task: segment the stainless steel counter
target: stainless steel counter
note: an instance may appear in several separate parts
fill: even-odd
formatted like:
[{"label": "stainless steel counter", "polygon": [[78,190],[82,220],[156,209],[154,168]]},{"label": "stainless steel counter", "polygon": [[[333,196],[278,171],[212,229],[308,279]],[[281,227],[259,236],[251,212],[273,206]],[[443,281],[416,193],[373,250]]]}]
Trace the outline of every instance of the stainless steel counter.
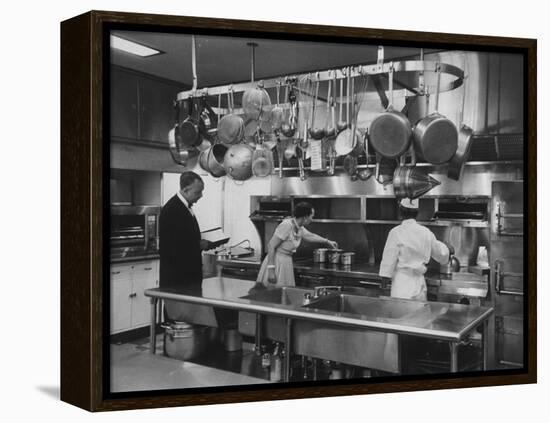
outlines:
[{"label": "stainless steel counter", "polygon": [[[431,302],[423,302],[399,299],[389,297],[379,298],[368,297],[365,301],[369,302],[377,313],[366,315],[357,315],[349,313],[335,313],[328,311],[289,304],[275,305],[249,299],[243,299],[256,284],[254,282],[218,276],[204,280],[202,296],[186,294],[184,290],[162,290],[158,288],[146,290],[145,295],[153,298],[168,299],[196,304],[200,304],[271,315],[351,326],[374,330],[440,339],[450,341],[461,341],[466,333],[486,319],[492,312],[491,308],[458,304]],[[404,314],[401,310],[410,308],[409,312]]]},{"label": "stainless steel counter", "polygon": [[[358,262],[349,266],[345,266],[337,264],[321,263],[316,263],[311,259],[305,259],[304,258],[294,260],[294,267],[296,271],[325,276],[332,276],[346,278],[373,280],[380,280],[379,271],[379,264],[371,264],[364,262]],[[462,288],[466,295],[470,294],[485,297],[487,290],[486,278],[472,273],[468,273],[468,279],[461,278],[457,280],[456,277],[439,273],[429,269],[425,275],[427,286],[454,286]],[[230,267],[255,268],[259,269],[261,262],[258,256],[235,259],[219,259],[217,263],[222,266]]]},{"label": "stainless steel counter", "polygon": [[[293,304],[275,304],[242,297],[246,296],[256,286],[255,282],[219,276],[203,280],[202,295],[186,293],[185,289],[179,290],[162,290],[158,288],[146,290],[145,295],[151,298],[151,333],[154,340],[159,300],[173,300],[193,304],[199,304],[267,315],[283,317],[287,323],[287,334],[291,333],[292,321],[299,320],[350,328],[358,328],[394,334],[411,335],[426,338],[440,339],[449,342],[451,347],[451,371],[457,371],[457,345],[475,328],[482,323],[485,330],[487,318],[493,313],[493,308],[457,304],[404,300],[386,297],[382,298],[363,297],[362,302],[369,311],[358,314],[350,312],[336,312],[325,309]],[[291,337],[287,336],[286,343],[290,342]],[[150,350],[154,352],[154,342]],[[293,351],[289,346],[288,351]]]}]

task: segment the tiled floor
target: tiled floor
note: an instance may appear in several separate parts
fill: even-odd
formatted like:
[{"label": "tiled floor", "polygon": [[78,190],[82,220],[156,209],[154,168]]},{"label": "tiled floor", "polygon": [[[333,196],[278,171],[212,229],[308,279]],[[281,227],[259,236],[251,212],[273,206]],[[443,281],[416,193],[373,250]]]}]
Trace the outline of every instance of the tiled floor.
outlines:
[{"label": "tiled floor", "polygon": [[[212,343],[208,349],[197,358],[187,361],[183,361],[164,356],[163,350],[163,334],[158,334],[156,341],[156,355],[149,354],[149,338],[145,337],[128,343],[111,345],[111,392],[122,392],[144,390],[175,389],[198,387],[239,385],[270,383],[269,369],[261,367],[261,358],[254,353],[252,344],[244,342],[241,350],[229,352],[225,350],[222,344]],[[446,373],[449,367],[447,345],[437,346],[439,348],[433,348],[430,356],[413,348],[409,349],[405,365],[407,374]],[[313,380],[314,375],[312,360],[302,362],[302,357],[294,356],[291,365],[290,381]],[[340,377],[360,378],[374,376],[392,376],[383,372],[369,371],[351,366],[344,366]],[[471,363],[479,363],[479,352],[477,348],[469,351],[463,349],[458,366],[463,370],[471,369]],[[318,359],[315,373],[316,381],[334,377],[335,371]]]}]

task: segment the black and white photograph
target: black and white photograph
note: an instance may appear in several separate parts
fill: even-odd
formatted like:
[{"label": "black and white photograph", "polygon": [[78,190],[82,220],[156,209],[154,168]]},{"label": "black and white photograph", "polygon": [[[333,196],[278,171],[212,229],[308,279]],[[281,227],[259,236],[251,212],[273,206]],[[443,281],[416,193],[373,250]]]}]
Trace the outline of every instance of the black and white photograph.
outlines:
[{"label": "black and white photograph", "polygon": [[327,386],[350,383],[367,384],[418,377],[480,377],[526,371],[526,198],[526,55],[508,48],[472,48],[403,42],[253,36],[207,31],[121,29],[109,30],[107,91],[109,170],[108,196],[104,204],[109,214],[108,277],[108,388],[112,394],[206,389]]},{"label": "black and white photograph", "polygon": [[263,423],[371,421],[519,423],[549,413],[548,323],[548,220],[550,171],[548,134],[550,29],[542,3],[408,1],[376,2],[254,2],[247,0],[192,2],[165,0],[21,1],[6,4],[3,26],[2,102],[3,302],[1,310],[5,338],[1,352],[3,420],[74,422],[259,422]]}]

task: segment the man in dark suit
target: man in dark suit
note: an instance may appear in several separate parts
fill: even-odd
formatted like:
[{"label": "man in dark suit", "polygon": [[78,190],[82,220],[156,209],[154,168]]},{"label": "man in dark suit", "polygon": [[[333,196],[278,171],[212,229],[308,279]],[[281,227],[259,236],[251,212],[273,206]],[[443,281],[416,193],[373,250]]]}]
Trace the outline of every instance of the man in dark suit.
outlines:
[{"label": "man in dark suit", "polygon": [[188,293],[200,295],[202,282],[202,258],[201,251],[210,248],[211,242],[202,239],[198,223],[191,207],[202,197],[204,184],[200,176],[194,172],[188,171],[181,174],[180,179],[180,189],[163,207],[160,214],[159,236],[160,240],[160,287],[181,289]]}]

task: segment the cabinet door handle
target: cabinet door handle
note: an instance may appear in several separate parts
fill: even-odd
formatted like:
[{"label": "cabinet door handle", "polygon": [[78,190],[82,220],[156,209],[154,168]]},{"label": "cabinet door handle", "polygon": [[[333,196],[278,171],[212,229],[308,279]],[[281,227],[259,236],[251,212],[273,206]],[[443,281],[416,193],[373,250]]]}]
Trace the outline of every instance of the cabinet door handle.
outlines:
[{"label": "cabinet door handle", "polygon": [[144,270],[148,271],[152,270],[152,267],[148,267],[144,268]]},{"label": "cabinet door handle", "polygon": [[137,293],[132,293],[128,295],[130,296],[128,297],[133,298],[137,296]]},{"label": "cabinet door handle", "polygon": [[110,273],[114,275],[116,274],[120,274],[122,272],[118,271],[114,271]]}]

